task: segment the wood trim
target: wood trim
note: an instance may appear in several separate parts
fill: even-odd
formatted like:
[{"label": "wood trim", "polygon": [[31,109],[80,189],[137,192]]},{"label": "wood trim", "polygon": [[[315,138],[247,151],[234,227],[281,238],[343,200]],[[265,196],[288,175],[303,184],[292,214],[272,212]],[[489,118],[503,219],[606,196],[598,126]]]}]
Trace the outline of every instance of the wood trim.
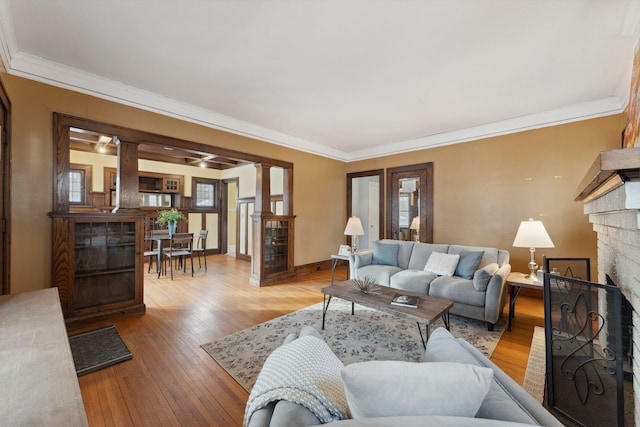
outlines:
[{"label": "wood trim", "polygon": [[[384,227],[385,223],[385,199],[384,195],[385,191],[384,180],[384,169],[377,169],[375,170],[371,170],[358,172],[348,173],[346,182],[347,188],[347,217],[344,222],[345,226],[350,217],[352,216],[352,179],[373,176],[379,176],[379,237],[385,236],[385,231]],[[347,236],[347,244],[352,245],[351,236]]]},{"label": "wood trim", "polygon": [[420,213],[421,225],[419,238],[420,242],[424,242],[429,243],[433,242],[433,192],[434,188],[433,183],[433,162],[429,162],[420,164],[410,165],[387,169],[387,195],[386,200],[387,220],[386,237],[390,239],[395,238],[391,235],[395,218],[397,221],[397,215],[393,208],[395,205],[395,197],[398,193],[398,179],[404,177],[419,176],[420,180]]},{"label": "wood trim", "polygon": [[[585,202],[593,192],[594,193],[602,187],[608,185],[600,194],[604,194],[619,185],[625,180],[632,178],[636,178],[640,176],[640,147],[604,151],[600,153],[593,163],[578,187],[574,200]],[[616,175],[619,175],[618,184],[611,185]]]}]

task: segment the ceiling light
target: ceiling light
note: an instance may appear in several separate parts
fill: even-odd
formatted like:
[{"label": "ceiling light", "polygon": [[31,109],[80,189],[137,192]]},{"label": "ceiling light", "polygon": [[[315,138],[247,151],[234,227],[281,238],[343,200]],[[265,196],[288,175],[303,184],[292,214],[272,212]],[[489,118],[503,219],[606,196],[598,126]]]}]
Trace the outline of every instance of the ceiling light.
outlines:
[{"label": "ceiling light", "polygon": [[200,167],[202,168],[206,168],[206,162],[203,160],[201,160],[199,164]]}]

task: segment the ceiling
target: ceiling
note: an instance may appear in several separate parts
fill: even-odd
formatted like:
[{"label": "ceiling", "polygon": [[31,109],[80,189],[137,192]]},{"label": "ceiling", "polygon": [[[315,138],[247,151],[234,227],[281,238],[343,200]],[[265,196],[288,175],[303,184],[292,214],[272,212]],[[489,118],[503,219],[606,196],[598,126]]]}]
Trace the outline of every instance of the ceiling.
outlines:
[{"label": "ceiling", "polygon": [[352,161],[620,113],[627,105],[634,47],[640,36],[640,0],[531,0],[527,1],[489,0],[241,0],[0,0],[0,55],[9,73],[208,126],[344,161]]}]

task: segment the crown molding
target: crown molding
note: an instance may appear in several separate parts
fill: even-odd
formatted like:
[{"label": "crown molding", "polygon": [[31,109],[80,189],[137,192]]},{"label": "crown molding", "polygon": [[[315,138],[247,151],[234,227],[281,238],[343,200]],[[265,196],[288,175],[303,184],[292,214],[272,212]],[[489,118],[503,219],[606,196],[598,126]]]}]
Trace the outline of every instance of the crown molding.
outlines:
[{"label": "crown molding", "polygon": [[20,52],[11,55],[11,66],[7,67],[10,74],[97,97],[208,127],[345,162],[351,162],[465,142],[605,116],[623,112],[626,105],[626,99],[621,101],[618,97],[610,97],[599,100],[469,128],[400,142],[386,144],[350,153],[338,150],[239,120],[130,86]]},{"label": "crown molding", "polygon": [[542,128],[617,114],[623,112],[626,106],[626,100],[621,101],[618,97],[609,97],[603,99],[529,115],[469,128],[415,139],[348,153],[346,161],[351,162],[426,149],[466,142]]}]

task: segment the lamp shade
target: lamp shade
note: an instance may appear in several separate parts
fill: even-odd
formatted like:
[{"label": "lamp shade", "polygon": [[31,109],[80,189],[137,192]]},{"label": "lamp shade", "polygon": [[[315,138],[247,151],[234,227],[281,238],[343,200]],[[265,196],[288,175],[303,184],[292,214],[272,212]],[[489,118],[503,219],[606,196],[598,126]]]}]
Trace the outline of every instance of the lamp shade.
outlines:
[{"label": "lamp shade", "polygon": [[414,217],[411,223],[410,228],[412,230],[418,230],[420,227],[420,221],[418,216],[417,216],[415,217]]},{"label": "lamp shade", "polygon": [[348,221],[344,231],[344,235],[357,236],[365,234],[361,221],[358,217],[353,216],[348,219]]},{"label": "lamp shade", "polygon": [[531,219],[527,221],[522,221],[520,225],[514,240],[513,245],[515,247],[540,248],[553,248],[555,247],[542,222]]}]

